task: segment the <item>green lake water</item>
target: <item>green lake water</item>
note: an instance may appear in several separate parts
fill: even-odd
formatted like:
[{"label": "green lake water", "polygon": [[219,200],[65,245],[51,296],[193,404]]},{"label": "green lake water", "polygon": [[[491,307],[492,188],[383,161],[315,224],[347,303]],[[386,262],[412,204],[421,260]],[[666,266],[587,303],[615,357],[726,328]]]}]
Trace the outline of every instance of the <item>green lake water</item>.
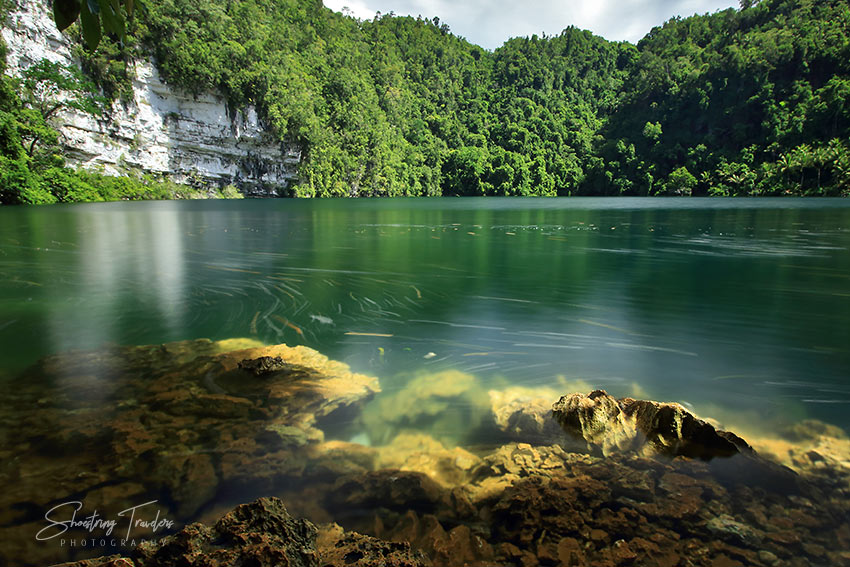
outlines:
[{"label": "green lake water", "polygon": [[702,414],[730,422],[769,426],[810,416],[850,428],[850,201],[783,199],[735,200],[667,199],[452,199],[330,200],[326,201],[272,200],[116,203],[0,209],[0,372],[10,376],[43,356],[67,350],[96,348],[106,343],[148,344],[199,338],[253,337],[268,343],[304,344],[378,378],[389,393],[417,374],[452,369],[475,375],[484,384],[567,387],[574,384],[688,404]]}]

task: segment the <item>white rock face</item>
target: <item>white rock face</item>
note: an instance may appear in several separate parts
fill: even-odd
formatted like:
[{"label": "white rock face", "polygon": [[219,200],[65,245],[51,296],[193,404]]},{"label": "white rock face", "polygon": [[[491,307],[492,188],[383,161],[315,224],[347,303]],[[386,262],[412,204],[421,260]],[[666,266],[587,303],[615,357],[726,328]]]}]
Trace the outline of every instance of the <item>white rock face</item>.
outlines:
[{"label": "white rock face", "polygon": [[[247,195],[278,196],[287,183],[296,179],[296,169],[302,155],[296,146],[277,141],[264,127],[253,106],[230,114],[224,102],[212,95],[192,96],[163,83],[152,61],[136,61],[133,100],[129,104],[116,102],[104,117],[96,117],[72,110],[62,113],[54,124],[59,130],[69,163],[97,169],[109,175],[121,175],[133,169],[167,176],[175,182],[206,186],[236,185]],[[51,16],[50,0],[14,0],[2,34],[8,48],[7,60],[8,72],[15,74],[43,59],[70,65],[80,65],[72,53],[70,40],[57,31]]]}]

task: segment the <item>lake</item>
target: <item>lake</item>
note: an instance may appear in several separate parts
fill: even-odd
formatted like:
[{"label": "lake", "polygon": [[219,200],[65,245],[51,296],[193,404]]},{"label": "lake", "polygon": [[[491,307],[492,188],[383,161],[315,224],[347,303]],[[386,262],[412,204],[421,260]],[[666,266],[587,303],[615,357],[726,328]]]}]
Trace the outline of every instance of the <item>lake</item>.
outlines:
[{"label": "lake", "polygon": [[572,199],[412,199],[324,201],[274,200],[109,203],[0,210],[0,349],[5,372],[17,371],[45,355],[67,350],[97,348],[105,343],[150,344],[197,338],[254,337],[267,343],[305,344],[381,379],[386,390],[415,372],[454,368],[489,381],[538,386],[580,381],[621,396],[637,392],[654,399],[684,402],[703,414],[752,423],[813,417],[850,427],[850,202],[844,200]]},{"label": "lake", "polygon": [[[491,440],[481,424],[491,392],[518,386],[554,402],[562,394],[603,388],[613,395],[676,402],[747,437],[765,435],[813,418],[848,430],[850,420],[850,201],[823,199],[438,199],[129,202],[0,209],[0,377],[8,384],[0,430],[9,445],[3,454],[6,516],[0,516],[0,540],[26,542],[3,553],[10,564],[75,558],[96,551],[38,547],[31,536],[50,504],[75,496],[102,503],[160,499],[179,520],[206,519],[226,505],[286,489],[297,511],[311,518],[310,489],[328,494],[333,483],[311,489],[310,474],[328,480],[327,468],[279,472],[292,459],[286,448],[316,441],[295,438],[288,424],[260,432],[249,448],[228,449],[259,423],[255,407],[247,433],[218,432],[220,407],[199,408],[187,393],[178,406],[166,405],[182,392],[128,387],[120,357],[137,361],[161,351],[120,351],[118,345],[153,345],[198,339],[251,339],[254,343],[304,345],[380,381],[381,390],[359,416],[340,411],[320,423],[325,438],[380,448],[414,429],[438,442],[407,437],[422,446],[481,448]],[[213,404],[240,395],[240,379],[224,373],[225,386],[208,377],[185,388]],[[223,458],[203,455],[233,452],[260,460],[249,478]],[[75,355],[26,370],[48,355],[97,349],[121,355],[104,367],[108,355]],[[429,410],[407,416],[421,396],[447,396]],[[166,401],[154,412],[137,408],[147,394]],[[246,382],[243,405],[264,403]],[[82,488],[69,476],[79,470],[95,475]],[[331,515],[348,528],[365,519]],[[751,491],[734,496],[728,501],[750,503]],[[843,530],[840,520],[829,520],[824,529]],[[71,433],[65,432],[66,420],[79,420]],[[777,496],[775,511],[791,505]],[[97,430],[100,412],[109,431]]]}]

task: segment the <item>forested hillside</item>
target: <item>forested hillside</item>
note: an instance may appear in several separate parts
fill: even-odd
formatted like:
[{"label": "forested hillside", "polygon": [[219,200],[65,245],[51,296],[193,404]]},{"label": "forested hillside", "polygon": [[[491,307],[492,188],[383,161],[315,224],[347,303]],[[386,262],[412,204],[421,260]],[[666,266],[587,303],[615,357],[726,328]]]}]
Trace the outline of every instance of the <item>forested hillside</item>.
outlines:
[{"label": "forested hillside", "polygon": [[220,92],[234,109],[253,103],[276,136],[299,143],[303,157],[298,184],[289,189],[296,196],[470,195],[847,195],[850,191],[850,8],[844,0],[768,0],[713,14],[673,20],[651,31],[636,45],[611,42],[572,27],[553,37],[516,38],[490,53],[455,36],[438,20],[383,15],[365,22],[330,11],[317,0],[145,0],[129,22],[126,41],[105,40],[94,54],[82,53],[85,70],[109,98],[127,96],[131,58],[153,53],[165,81],[192,92]]},{"label": "forested hillside", "polygon": [[767,0],[743,9],[673,21],[651,31],[638,45],[640,53],[625,82],[620,106],[608,116],[601,133],[605,141],[598,147],[605,164],[603,177],[586,189],[590,192],[646,194],[659,191],[738,195],[785,194],[847,194],[850,182],[850,42],[850,4],[839,0]]}]

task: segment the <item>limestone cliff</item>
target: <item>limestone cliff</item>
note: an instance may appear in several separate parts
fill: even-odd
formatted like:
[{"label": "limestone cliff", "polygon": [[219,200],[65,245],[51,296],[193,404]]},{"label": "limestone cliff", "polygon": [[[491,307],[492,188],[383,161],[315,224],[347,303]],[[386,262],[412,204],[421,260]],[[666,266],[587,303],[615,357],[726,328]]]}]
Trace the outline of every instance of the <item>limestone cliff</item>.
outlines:
[{"label": "limestone cliff", "polygon": [[[135,61],[132,101],[127,103],[115,102],[110,111],[100,118],[75,111],[64,112],[56,122],[69,163],[87,168],[100,168],[105,174],[120,175],[131,169],[164,175],[177,182],[205,186],[237,185],[244,194],[255,196],[277,196],[294,177],[301,155],[298,147],[277,141],[265,128],[253,107],[232,112],[222,100],[211,94],[196,96],[174,89],[162,81],[152,60]],[[14,74],[42,59],[75,65],[79,63],[72,54],[71,40],[57,31],[51,17],[49,0],[13,0],[2,34],[8,48],[7,63],[9,72]]]}]

